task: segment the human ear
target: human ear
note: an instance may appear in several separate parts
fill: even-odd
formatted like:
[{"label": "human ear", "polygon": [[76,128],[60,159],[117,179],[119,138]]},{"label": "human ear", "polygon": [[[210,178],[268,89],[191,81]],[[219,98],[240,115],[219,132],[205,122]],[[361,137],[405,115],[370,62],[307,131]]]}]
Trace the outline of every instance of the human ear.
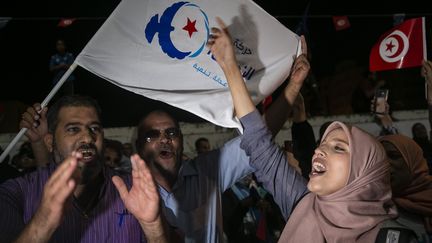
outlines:
[{"label": "human ear", "polygon": [[44,137],[44,141],[45,145],[50,153],[53,151],[53,135],[51,134],[46,134]]}]

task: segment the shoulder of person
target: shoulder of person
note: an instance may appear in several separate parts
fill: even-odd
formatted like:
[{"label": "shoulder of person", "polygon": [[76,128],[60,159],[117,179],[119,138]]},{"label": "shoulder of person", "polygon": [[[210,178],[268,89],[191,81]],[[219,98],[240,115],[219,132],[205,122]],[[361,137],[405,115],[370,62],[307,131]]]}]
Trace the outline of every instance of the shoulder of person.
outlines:
[{"label": "shoulder of person", "polygon": [[417,243],[418,241],[417,237],[414,231],[410,228],[397,222],[398,221],[391,219],[393,220],[388,220],[386,221],[382,224],[377,236],[375,243]]}]

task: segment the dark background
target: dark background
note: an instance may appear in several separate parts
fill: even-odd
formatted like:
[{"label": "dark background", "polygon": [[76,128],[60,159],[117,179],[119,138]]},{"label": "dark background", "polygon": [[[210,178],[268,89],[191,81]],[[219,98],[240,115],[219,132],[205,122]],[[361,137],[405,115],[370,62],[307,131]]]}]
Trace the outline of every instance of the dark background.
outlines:
[{"label": "dark background", "polygon": [[[69,1],[59,0],[55,1],[11,1],[0,6],[0,17],[12,17],[6,27],[0,30],[0,101],[16,100],[27,105],[42,101],[51,89],[51,75],[48,69],[49,58],[55,51],[55,39],[64,38],[70,52],[77,55],[118,4],[119,0],[87,0]],[[350,62],[363,69],[367,69],[370,50],[381,34],[393,27],[393,13],[406,13],[405,19],[422,16],[431,16],[431,10],[425,5],[426,1],[406,1],[402,4],[391,1],[346,1],[311,1],[307,23],[308,33],[308,44],[311,49],[312,57],[311,66],[318,83],[338,74],[341,69],[340,63]],[[75,72],[77,79],[74,90],[78,93],[91,95],[99,101],[102,107],[104,124],[107,127],[131,126],[136,124],[142,115],[155,108],[167,109],[175,114],[182,122],[203,122],[200,118],[187,112],[124,90],[105,81],[78,67]],[[254,0],[259,5],[291,30],[295,31],[309,1],[276,1]],[[424,84],[419,76],[419,68],[382,73],[383,77],[406,76],[410,79],[397,87],[409,86],[418,93],[407,99],[416,99]],[[347,15],[351,24],[351,28],[341,31],[335,31],[331,17],[335,15]],[[64,17],[78,18],[72,25],[66,28],[57,27],[59,20]],[[405,109],[424,108],[420,97],[418,102],[411,102],[409,107],[400,106]]]}]

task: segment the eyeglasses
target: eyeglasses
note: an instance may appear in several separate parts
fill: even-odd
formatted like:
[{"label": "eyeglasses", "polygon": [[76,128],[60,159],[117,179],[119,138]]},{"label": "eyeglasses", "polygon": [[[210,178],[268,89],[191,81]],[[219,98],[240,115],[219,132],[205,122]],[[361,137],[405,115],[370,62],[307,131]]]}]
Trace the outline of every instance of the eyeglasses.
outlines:
[{"label": "eyeglasses", "polygon": [[174,128],[170,128],[163,130],[159,130],[153,129],[146,132],[145,131],[144,137],[146,142],[149,143],[158,140],[163,132],[165,137],[166,138],[172,140],[177,138],[180,137],[180,133],[181,133],[179,128],[173,127]]}]

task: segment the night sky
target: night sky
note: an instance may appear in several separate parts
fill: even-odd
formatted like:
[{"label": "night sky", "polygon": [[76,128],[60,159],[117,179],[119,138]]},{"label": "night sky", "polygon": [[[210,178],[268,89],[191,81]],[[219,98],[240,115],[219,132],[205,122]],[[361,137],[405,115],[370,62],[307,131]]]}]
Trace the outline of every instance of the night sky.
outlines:
[{"label": "night sky", "polygon": [[[12,1],[0,7],[0,16],[13,18],[0,32],[0,85],[0,100],[19,100],[27,104],[42,101],[50,91],[51,75],[48,69],[49,58],[55,51],[55,40],[59,37],[66,40],[69,51],[77,55],[95,33],[119,2],[114,0],[87,0],[69,1],[60,0],[56,1]],[[336,64],[342,60],[351,59],[367,68],[370,49],[382,33],[393,27],[393,13],[405,13],[407,18],[432,15],[432,11],[424,7],[424,2],[406,1],[403,5],[388,1],[380,1],[380,7],[366,1],[311,1],[307,25],[309,32],[308,43],[312,52],[312,70],[319,79],[334,74]],[[134,126],[141,116],[152,109],[161,108],[174,112],[180,121],[199,122],[203,120],[189,113],[126,91],[111,84],[78,67],[75,73],[77,77],[75,88],[78,93],[91,95],[99,101],[103,110],[103,118],[105,127]],[[256,0],[256,2],[291,30],[295,30],[309,1],[282,1]],[[348,15],[351,26],[348,30],[335,31],[331,17],[335,15]],[[56,27],[60,17],[75,17],[79,19],[67,28]]]}]

